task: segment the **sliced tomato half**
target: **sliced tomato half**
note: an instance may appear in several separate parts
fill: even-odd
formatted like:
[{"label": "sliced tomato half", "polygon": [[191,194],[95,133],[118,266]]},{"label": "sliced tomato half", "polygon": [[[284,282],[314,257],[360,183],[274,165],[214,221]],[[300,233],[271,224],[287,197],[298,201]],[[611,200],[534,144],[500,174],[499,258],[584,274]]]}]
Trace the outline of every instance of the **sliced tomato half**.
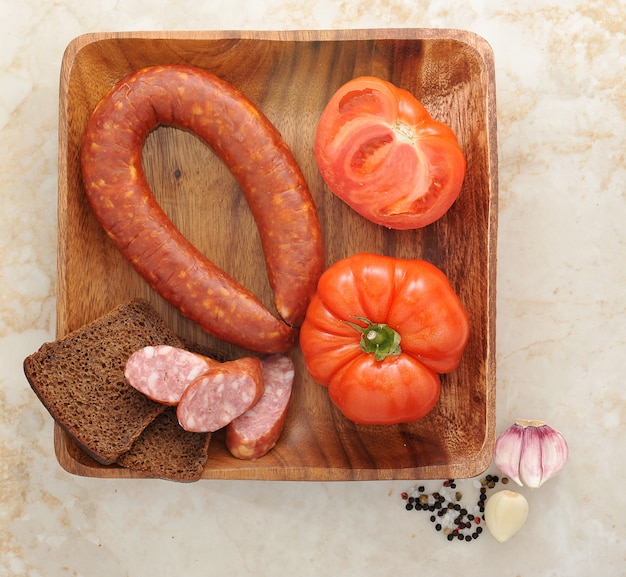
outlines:
[{"label": "sliced tomato half", "polygon": [[434,120],[424,106],[409,92],[381,79],[367,76],[357,78],[343,85],[333,96],[323,112],[318,124],[315,139],[315,155],[320,172],[329,189],[363,217],[388,228],[401,229],[419,228],[430,224],[442,217],[457,199],[465,177],[466,161],[453,130],[444,123]]}]

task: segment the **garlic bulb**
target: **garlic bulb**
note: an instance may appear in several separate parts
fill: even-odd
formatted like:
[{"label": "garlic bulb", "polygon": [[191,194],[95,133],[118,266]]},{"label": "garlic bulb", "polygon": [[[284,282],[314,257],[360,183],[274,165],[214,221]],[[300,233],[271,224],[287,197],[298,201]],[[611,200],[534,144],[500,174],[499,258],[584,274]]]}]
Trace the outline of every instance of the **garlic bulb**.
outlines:
[{"label": "garlic bulb", "polygon": [[500,542],[506,541],[515,535],[522,527],[527,519],[529,508],[528,502],[524,496],[516,492],[508,490],[502,490],[490,496],[487,500],[485,506],[484,517],[486,525],[491,534]]},{"label": "garlic bulb", "polygon": [[543,421],[533,420],[517,419],[515,423],[500,435],[496,441],[494,453],[494,461],[499,470],[521,486],[525,485],[532,488],[538,488],[546,481],[560,472],[568,461],[569,451],[567,442],[561,433],[547,425]]}]

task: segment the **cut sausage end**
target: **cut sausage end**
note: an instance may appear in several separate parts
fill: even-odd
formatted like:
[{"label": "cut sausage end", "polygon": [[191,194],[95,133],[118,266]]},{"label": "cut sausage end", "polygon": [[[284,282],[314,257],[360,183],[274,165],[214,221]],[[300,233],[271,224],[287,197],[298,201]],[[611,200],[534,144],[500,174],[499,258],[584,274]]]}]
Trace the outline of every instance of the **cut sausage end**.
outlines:
[{"label": "cut sausage end", "polygon": [[263,456],[273,449],[282,433],[290,399],[295,374],[293,362],[290,358],[284,355],[275,355],[261,360],[265,390],[258,402],[249,410],[239,417],[233,420],[226,428],[226,444],[229,451],[234,457],[244,460],[252,460]]}]

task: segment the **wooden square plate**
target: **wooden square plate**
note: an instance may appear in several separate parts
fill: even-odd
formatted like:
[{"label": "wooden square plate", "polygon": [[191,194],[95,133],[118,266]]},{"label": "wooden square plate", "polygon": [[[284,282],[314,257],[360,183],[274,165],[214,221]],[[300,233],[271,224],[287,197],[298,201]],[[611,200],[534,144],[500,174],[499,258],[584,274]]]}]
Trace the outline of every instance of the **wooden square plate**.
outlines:
[{"label": "wooden square plate", "polygon": [[[384,427],[358,426],[348,421],[330,404],[326,389],[315,383],[307,373],[298,348],[291,350],[298,374],[283,435],[274,450],[257,461],[243,462],[230,456],[219,433],[214,434],[203,478],[290,480],[444,479],[476,476],[490,464],[495,436],[495,329],[497,198],[497,162],[494,64],[492,51],[483,39],[467,31],[427,29],[259,32],[255,31],[113,33],[82,35],[69,44],[62,62],[60,92],[57,335],[58,339],[134,296],[147,298],[177,333],[187,340],[216,349],[233,358],[243,352],[206,334],[153,292],[114,248],[92,214],[81,183],[78,149],[86,122],[100,98],[119,79],[133,70],[156,64],[189,64],[207,69],[239,88],[271,119],[294,152],[314,196],[325,236],[327,265],[361,250],[429,260],[447,274],[470,315],[472,334],[459,369],[442,378],[442,394],[436,407],[426,418],[411,424]],[[361,75],[380,76],[414,93],[436,119],[450,124],[467,157],[467,173],[459,199],[443,218],[422,230],[388,231],[363,219],[330,193],[317,171],[312,146],[317,120],[330,97],[344,82]],[[246,203],[230,173],[194,135],[163,126],[150,134],[142,155],[146,173],[159,203],[182,232],[215,263],[257,294],[271,311],[273,305],[258,234]],[[88,458],[56,425],[55,448],[58,461],[70,473],[95,477],[138,477],[135,473],[116,466],[103,466]]]}]

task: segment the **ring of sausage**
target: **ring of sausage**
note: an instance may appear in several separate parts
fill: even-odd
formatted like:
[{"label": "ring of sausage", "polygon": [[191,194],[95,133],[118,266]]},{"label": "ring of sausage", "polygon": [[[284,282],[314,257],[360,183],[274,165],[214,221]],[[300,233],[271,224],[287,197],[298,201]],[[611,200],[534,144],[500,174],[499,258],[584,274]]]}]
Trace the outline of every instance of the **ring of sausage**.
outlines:
[{"label": "ring of sausage", "polygon": [[[261,111],[235,87],[204,70],[188,66],[167,65],[145,68],[123,78],[103,97],[88,120],[81,147],[82,177],[86,192],[96,217],[115,245],[152,287],[184,315],[218,338],[250,350],[265,353],[282,353],[292,346],[324,265],[324,250],[320,223],[308,186],[292,153],[277,130]],[[265,308],[258,298],[215,265],[185,238],[172,223],[156,201],[150,189],[141,165],[141,152],[148,134],[160,125],[172,126],[193,132],[204,141],[227,166],[241,187],[258,227],[265,256],[267,273],[279,319]]]}]

